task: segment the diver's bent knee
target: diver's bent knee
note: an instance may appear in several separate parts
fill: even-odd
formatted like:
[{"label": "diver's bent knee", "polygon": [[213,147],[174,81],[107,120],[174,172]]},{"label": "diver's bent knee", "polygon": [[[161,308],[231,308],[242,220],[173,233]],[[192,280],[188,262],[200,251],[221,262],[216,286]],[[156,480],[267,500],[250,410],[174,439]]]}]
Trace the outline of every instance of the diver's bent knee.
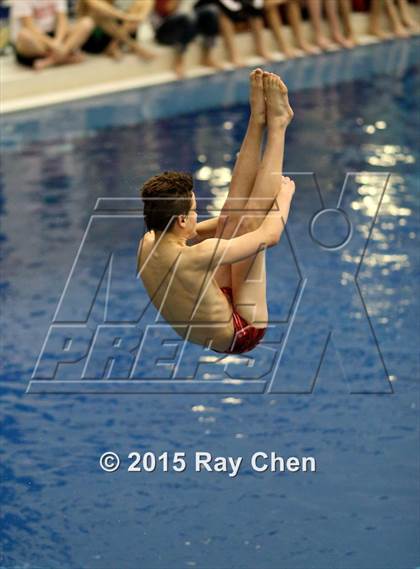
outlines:
[{"label": "diver's bent knee", "polygon": [[222,214],[219,219],[218,232],[221,235],[225,238],[235,237],[243,233],[244,220],[242,215],[235,213],[229,213],[225,211]]}]

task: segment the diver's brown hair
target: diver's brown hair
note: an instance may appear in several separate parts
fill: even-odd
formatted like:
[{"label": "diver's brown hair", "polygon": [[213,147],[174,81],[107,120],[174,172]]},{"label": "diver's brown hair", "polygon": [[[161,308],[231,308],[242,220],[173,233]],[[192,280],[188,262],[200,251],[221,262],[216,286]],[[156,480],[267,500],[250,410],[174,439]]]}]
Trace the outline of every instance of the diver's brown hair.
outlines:
[{"label": "diver's brown hair", "polygon": [[187,215],[192,206],[193,180],[191,175],[187,173],[172,171],[166,171],[162,173],[154,176],[145,182],[141,189],[141,194],[144,204],[144,212],[145,222],[148,230],[163,231],[166,227],[171,228],[177,216],[182,215]]}]

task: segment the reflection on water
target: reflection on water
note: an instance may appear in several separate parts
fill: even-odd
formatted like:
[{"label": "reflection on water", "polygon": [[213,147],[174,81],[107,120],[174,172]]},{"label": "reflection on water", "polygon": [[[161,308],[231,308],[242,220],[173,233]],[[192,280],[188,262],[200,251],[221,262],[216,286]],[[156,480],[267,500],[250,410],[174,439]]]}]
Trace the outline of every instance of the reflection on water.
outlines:
[{"label": "reflection on water", "polygon": [[[306,90],[295,89],[292,100],[296,116],[288,134],[285,165],[287,172],[315,172],[325,204],[333,208],[347,172],[351,172],[342,205],[355,227],[354,237],[342,251],[319,251],[308,235],[308,221],[321,206],[313,175],[296,174],[297,189],[289,225],[290,237],[268,252],[268,295],[271,317],[283,334],[299,279],[293,251],[308,282],[296,320],[300,322],[287,365],[279,368],[275,392],[266,395],[240,393],[243,386],[273,365],[272,350],[256,350],[254,366],[247,357],[201,354],[194,345],[187,354],[186,370],[194,369],[199,355],[200,380],[221,380],[233,390],[222,394],[154,395],[24,395],[24,391],[49,326],[94,205],[99,197],[136,196],[139,185],[158,170],[179,169],[195,172],[196,194],[210,198],[209,215],[223,203],[232,174],[235,156],[246,127],[247,107],[238,105],[144,124],[133,123],[134,93],[128,109],[110,102],[111,125],[92,103],[88,117],[72,112],[59,123],[69,136],[43,128],[36,118],[6,132],[10,144],[1,165],[1,273],[3,346],[1,443],[3,567],[89,567],[93,568],[240,567],[288,567],[415,567],[417,467],[416,394],[418,327],[416,184],[417,130],[413,100],[419,77],[413,70],[403,73],[401,58],[381,60],[393,73],[352,82],[351,66],[346,84],[317,88]],[[320,466],[316,476],[257,474],[246,466],[234,481],[215,473],[127,473],[127,455],[130,451],[185,452],[189,461],[196,450],[246,458],[256,451],[275,451],[284,455],[315,455]],[[110,240],[119,242],[121,254],[113,280],[116,316],[132,318],[146,296],[135,277],[134,256],[141,225],[109,233],[106,227],[93,238],[92,252],[101,252]],[[369,233],[370,238],[357,281],[381,348],[395,395],[350,396],[345,372],[346,353],[354,367],[374,376],[378,364],[362,343],[367,319],[354,279]],[[327,350],[313,393],[309,395],[304,362],[317,356],[331,324],[339,324],[345,343],[338,334]],[[123,467],[116,474],[101,473],[96,462],[106,449],[121,453]],[[82,275],[82,291],[94,285],[96,265]],[[143,365],[147,372],[157,354],[154,348]],[[103,320],[103,297],[94,318]],[[391,174],[378,212],[387,172]],[[243,90],[241,77],[238,84],[239,101]],[[267,340],[279,341],[272,330]],[[335,55],[327,62],[338,65]]]}]

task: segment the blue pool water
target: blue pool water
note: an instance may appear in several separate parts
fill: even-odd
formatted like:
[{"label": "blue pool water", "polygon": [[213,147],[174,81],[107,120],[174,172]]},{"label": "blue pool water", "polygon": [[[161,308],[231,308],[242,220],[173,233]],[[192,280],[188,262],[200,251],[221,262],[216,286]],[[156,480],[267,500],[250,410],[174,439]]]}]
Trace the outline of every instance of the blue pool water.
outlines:
[{"label": "blue pool water", "polygon": [[[106,370],[109,348],[99,342],[90,360],[57,366],[54,352],[70,336],[83,354],[85,333],[105,321],[110,327],[126,324],[122,339],[134,350],[147,324],[153,324],[156,316],[135,274],[135,252],[143,224],[138,213],[137,189],[146,178],[163,169],[180,169],[194,172],[202,216],[222,203],[246,123],[246,71],[7,116],[2,119],[1,210],[1,417],[2,541],[0,567],[36,569],[69,568],[161,569],[186,567],[260,569],[406,569],[418,566],[418,476],[418,275],[418,108],[419,71],[415,57],[418,44],[414,39],[272,66],[288,80],[295,119],[287,134],[285,169],[296,181],[297,189],[286,237],[268,253],[268,292],[272,327],[264,344],[252,353],[254,364],[245,358],[222,363],[196,346],[186,346],[179,375],[171,377],[172,348],[159,345],[159,330],[145,346],[131,381],[129,351]],[[127,473],[129,451],[185,452],[190,467],[184,472]],[[248,463],[255,451],[275,451],[282,456],[315,456],[317,473],[256,473]],[[221,473],[194,472],[192,458],[196,450],[245,459],[236,479]],[[345,218],[335,211],[322,214],[309,233],[311,219],[318,210],[335,207],[343,187],[341,205],[354,232],[340,249],[327,249],[348,237]],[[108,449],[120,453],[122,468],[108,475],[97,466],[100,455]],[[75,385],[85,366],[85,379]]]}]

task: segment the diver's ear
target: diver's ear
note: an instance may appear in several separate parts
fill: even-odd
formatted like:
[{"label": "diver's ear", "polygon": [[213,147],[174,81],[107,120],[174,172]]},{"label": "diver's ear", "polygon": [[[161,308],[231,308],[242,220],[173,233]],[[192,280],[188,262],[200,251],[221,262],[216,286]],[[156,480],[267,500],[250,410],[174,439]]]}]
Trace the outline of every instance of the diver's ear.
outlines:
[{"label": "diver's ear", "polygon": [[177,221],[181,227],[184,227],[187,219],[185,215],[180,215],[177,217]]}]

